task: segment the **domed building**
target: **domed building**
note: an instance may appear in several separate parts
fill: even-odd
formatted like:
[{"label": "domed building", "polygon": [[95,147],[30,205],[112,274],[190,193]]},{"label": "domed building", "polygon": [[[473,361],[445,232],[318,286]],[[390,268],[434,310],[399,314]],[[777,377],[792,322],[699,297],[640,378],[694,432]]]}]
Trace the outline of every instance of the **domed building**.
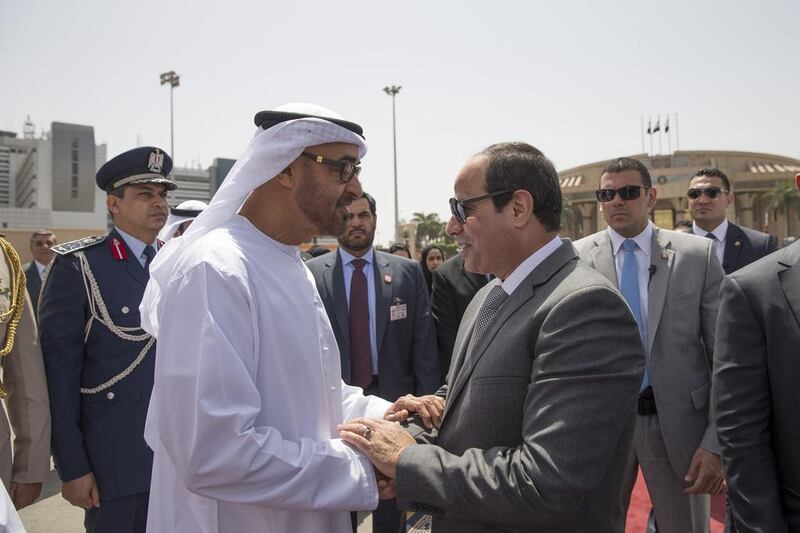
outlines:
[{"label": "domed building", "polygon": [[[679,220],[691,220],[686,195],[689,182],[698,169],[709,167],[719,168],[729,177],[735,200],[727,213],[729,220],[739,225],[776,235],[780,244],[786,236],[800,236],[800,216],[791,208],[786,212],[768,211],[764,195],[782,182],[794,182],[795,175],[800,172],[800,160],[772,154],[732,151],[677,151],[670,155],[655,155],[641,154],[630,156],[643,162],[649,170],[659,198],[652,217],[657,226],[672,229]],[[571,204],[571,213],[564,213],[562,235],[575,239],[588,235],[607,227],[594,193],[598,189],[601,170],[612,160],[605,160],[560,171],[559,176],[562,193]]]}]

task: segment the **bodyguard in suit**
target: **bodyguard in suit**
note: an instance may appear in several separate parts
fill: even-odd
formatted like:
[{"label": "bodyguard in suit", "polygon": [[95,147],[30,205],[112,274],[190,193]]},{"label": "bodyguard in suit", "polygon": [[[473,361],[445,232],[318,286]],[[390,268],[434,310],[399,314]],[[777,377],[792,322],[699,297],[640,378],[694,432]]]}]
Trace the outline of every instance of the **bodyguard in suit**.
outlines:
[{"label": "bodyguard in suit", "polygon": [[[376,203],[367,193],[350,204],[348,223],[344,234],[338,238],[339,246],[337,252],[310,260],[306,264],[314,276],[339,347],[343,380],[348,384],[362,387],[366,393],[392,401],[405,394],[424,395],[434,393],[441,384],[433,320],[431,316],[427,288],[420,266],[416,261],[374,250],[373,245],[376,223]],[[381,503],[373,515],[373,532],[397,533],[401,517],[393,500]]]},{"label": "bodyguard in suit", "polygon": [[[418,445],[398,424],[383,420],[357,419],[340,427],[343,438],[365,451],[384,475],[394,478],[399,507],[433,513],[433,532],[623,532],[624,512],[619,498],[635,415],[632,410],[642,377],[644,353],[635,322],[621,295],[608,280],[579,261],[571,244],[558,238],[562,203],[556,170],[538,149],[522,142],[492,145],[469,160],[457,176],[447,231],[457,242],[467,270],[494,273],[498,278],[480,290],[468,307],[461,322],[446,386],[438,392],[447,399],[438,431],[420,436]],[[396,401],[395,410],[408,406],[408,400]]]},{"label": "bodyguard in suit", "polygon": [[[720,310],[717,325],[712,398],[728,486],[729,501],[733,517],[731,530],[738,532],[798,533],[800,529],[800,435],[798,429],[798,386],[800,376],[800,241],[795,243],[726,277],[722,285]],[[795,180],[800,189],[800,174]]]},{"label": "bodyguard in suit", "polygon": [[38,341],[32,306],[26,292],[25,283],[17,253],[8,242],[0,237],[0,366],[2,370],[2,382],[0,386],[0,395],[4,400],[5,411],[0,411],[0,479],[7,490],[16,508],[21,509],[33,503],[39,496],[43,482],[47,480],[50,472],[50,410],[42,356]]},{"label": "bodyguard in suit", "polygon": [[85,526],[89,533],[129,533],[145,531],[152,458],[143,436],[145,419],[153,383],[155,340],[140,328],[139,305],[149,278],[148,267],[159,245],[156,237],[167,218],[166,192],[176,187],[167,177],[172,167],[170,156],[158,148],[140,147],[116,156],[97,171],[97,185],[107,193],[107,206],[115,226],[107,236],[91,237],[54,247],[56,255],[44,281],[40,304],[40,335],[47,376],[53,424],[53,454],[62,483],[62,495],[72,504],[86,509]]},{"label": "bodyguard in suit", "polygon": [[34,313],[36,314],[38,310],[38,300],[41,288],[41,284],[46,269],[54,255],[52,249],[56,244],[57,240],[55,234],[51,231],[44,229],[35,232],[31,235],[30,242],[30,249],[33,260],[25,266],[25,272],[28,292],[33,306]]},{"label": "bodyguard in suit", "polygon": [[657,194],[647,169],[639,160],[621,157],[607,165],[601,174],[600,187],[596,194],[609,228],[575,242],[580,258],[619,287],[638,322],[647,362],[638,401],[628,406],[637,413],[632,448],[628,459],[623,504],[628,505],[637,474],[637,467],[641,467],[653,505],[659,533],[709,532],[710,496],[721,491],[723,481],[716,430],[709,412],[711,369],[719,288],[723,273],[715,254],[712,241],[691,235],[660,229],[650,222],[649,215],[656,203]]},{"label": "bodyguard in suit", "polygon": [[436,329],[439,352],[439,362],[444,382],[448,371],[460,322],[467,307],[477,292],[489,281],[488,275],[468,272],[464,269],[464,261],[460,254],[445,261],[432,275],[433,280],[432,301],[432,311]]},{"label": "bodyguard in suit", "polygon": [[774,236],[747,228],[740,227],[727,220],[725,213],[734,200],[728,177],[717,168],[702,168],[690,181],[687,196],[689,208],[694,221],[692,230],[695,235],[704,236],[714,241],[716,255],[726,274],[729,274],[771,253],[776,250],[776,241]]}]

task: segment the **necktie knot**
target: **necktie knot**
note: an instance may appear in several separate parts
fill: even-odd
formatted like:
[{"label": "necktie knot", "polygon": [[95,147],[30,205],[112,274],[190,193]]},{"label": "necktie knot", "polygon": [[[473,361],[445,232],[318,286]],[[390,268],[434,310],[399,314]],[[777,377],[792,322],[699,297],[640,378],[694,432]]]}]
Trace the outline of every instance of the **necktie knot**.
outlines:
[{"label": "necktie knot", "polygon": [[717,240],[715,235],[712,233],[710,232],[706,234],[705,237],[712,240],[712,241],[716,241]]},{"label": "necktie knot", "polygon": [[493,308],[491,309],[498,309],[502,304],[509,296],[506,292],[502,287],[500,283],[491,289],[483,305]]},{"label": "necktie knot", "polygon": [[354,259],[350,262],[356,270],[359,271],[363,270],[363,268],[366,262],[364,259]]},{"label": "necktie knot", "polygon": [[625,239],[622,244],[622,247],[625,252],[634,252],[637,246],[635,241],[631,239]]}]

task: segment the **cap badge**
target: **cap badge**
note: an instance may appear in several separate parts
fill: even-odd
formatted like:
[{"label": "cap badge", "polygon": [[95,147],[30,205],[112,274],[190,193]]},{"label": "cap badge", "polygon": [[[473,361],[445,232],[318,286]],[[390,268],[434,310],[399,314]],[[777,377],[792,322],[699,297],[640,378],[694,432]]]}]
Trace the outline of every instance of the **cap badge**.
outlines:
[{"label": "cap badge", "polygon": [[148,170],[155,173],[161,173],[164,159],[164,154],[160,150],[156,149],[150,153],[149,157],[148,166]]}]

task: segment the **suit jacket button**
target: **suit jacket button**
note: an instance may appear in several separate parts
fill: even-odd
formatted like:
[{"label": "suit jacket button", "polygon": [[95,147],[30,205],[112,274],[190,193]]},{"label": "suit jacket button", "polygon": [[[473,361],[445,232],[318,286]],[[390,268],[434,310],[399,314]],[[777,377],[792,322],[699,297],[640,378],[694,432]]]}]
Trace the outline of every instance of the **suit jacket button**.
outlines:
[{"label": "suit jacket button", "polygon": [[106,398],[109,400],[113,400],[115,396],[114,392],[109,392],[106,394]]}]

